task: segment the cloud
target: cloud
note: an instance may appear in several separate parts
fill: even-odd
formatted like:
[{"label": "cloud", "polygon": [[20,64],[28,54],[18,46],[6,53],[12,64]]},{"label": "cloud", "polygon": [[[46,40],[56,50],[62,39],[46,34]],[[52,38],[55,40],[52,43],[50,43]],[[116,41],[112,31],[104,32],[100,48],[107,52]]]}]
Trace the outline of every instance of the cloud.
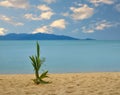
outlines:
[{"label": "cloud", "polygon": [[104,20],[96,24],[95,30],[104,30],[106,28],[112,27],[112,24],[111,23],[106,21],[107,20]]},{"label": "cloud", "polygon": [[36,29],[32,32],[33,34],[40,33],[52,33],[52,29],[48,26],[43,26],[41,27]]},{"label": "cloud", "polygon": [[82,20],[90,18],[94,13],[94,9],[89,7],[89,6],[85,4],[82,6],[77,8],[73,7],[70,7],[70,10],[74,13],[70,16],[75,20]]},{"label": "cloud", "polygon": [[0,15],[0,20],[5,22],[8,23],[9,23],[16,26],[23,26],[24,24],[23,23],[14,21],[13,19],[4,15]]},{"label": "cloud", "polygon": [[91,28],[86,28],[86,26],[83,26],[82,29],[83,32],[86,33],[93,33],[94,31],[94,29],[90,27]]},{"label": "cloud", "polygon": [[94,24],[90,24],[90,26],[88,26],[88,28],[85,26],[82,27],[83,32],[88,33],[92,33],[96,31],[101,31],[114,26],[114,24],[112,24],[112,23],[105,20],[101,20],[103,21],[97,22]]},{"label": "cloud", "polygon": [[76,6],[80,6],[84,5],[80,2],[82,1],[78,1],[74,2],[74,5]]},{"label": "cloud", "polygon": [[43,1],[49,4],[54,3],[57,1],[55,0],[45,0]]},{"label": "cloud", "polygon": [[23,26],[24,24],[25,23],[17,22],[13,22],[13,25],[18,26]]},{"label": "cloud", "polygon": [[61,15],[66,17],[70,15],[67,11],[66,13],[62,13]]},{"label": "cloud", "polygon": [[11,21],[11,18],[8,17],[4,15],[0,15],[0,20],[6,21],[7,22]]},{"label": "cloud", "polygon": [[5,35],[5,32],[8,31],[4,28],[0,28],[0,35]]},{"label": "cloud", "polygon": [[46,25],[45,25],[41,27],[37,28],[32,32],[33,34],[38,33],[53,33],[53,29],[56,28],[61,29],[65,29],[66,27],[67,22],[63,19],[59,19],[54,21],[50,24]]},{"label": "cloud", "polygon": [[51,11],[51,8],[47,6],[44,4],[42,5],[37,6],[38,9],[42,11]]},{"label": "cloud", "polygon": [[59,19],[54,21],[49,25],[52,27],[56,28],[65,29],[66,27],[67,22],[63,19]]},{"label": "cloud", "polygon": [[88,1],[96,6],[99,6],[101,4],[106,4],[110,5],[114,3],[115,0],[90,0]]},{"label": "cloud", "polygon": [[44,4],[42,5],[38,5],[37,8],[38,9],[42,12],[38,15],[32,14],[30,13],[29,15],[29,13],[24,15],[25,18],[31,20],[48,20],[55,14],[52,10],[51,8]]},{"label": "cloud", "polygon": [[26,9],[30,6],[27,0],[1,0],[0,2],[0,6],[5,7],[17,8]]},{"label": "cloud", "polygon": [[118,12],[120,12],[120,4],[117,4],[115,7]]},{"label": "cloud", "polygon": [[25,13],[24,18],[31,20],[48,20],[55,14],[53,12],[49,11],[45,12],[42,12],[39,16],[32,14],[26,14]]},{"label": "cloud", "polygon": [[40,20],[42,19],[38,16],[31,14],[26,14],[23,16],[27,19],[32,20]]},{"label": "cloud", "polygon": [[44,19],[50,19],[54,13],[50,11],[46,11],[48,12],[43,12],[40,14],[40,18],[43,20]]}]

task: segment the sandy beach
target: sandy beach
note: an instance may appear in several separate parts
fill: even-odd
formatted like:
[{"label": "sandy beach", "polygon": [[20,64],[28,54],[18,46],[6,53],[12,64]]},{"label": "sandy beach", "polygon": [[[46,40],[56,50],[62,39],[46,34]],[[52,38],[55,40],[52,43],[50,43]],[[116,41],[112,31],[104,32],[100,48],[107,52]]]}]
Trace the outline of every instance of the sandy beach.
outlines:
[{"label": "sandy beach", "polygon": [[35,85],[32,79],[34,79],[34,75],[32,74],[23,74],[5,75],[0,75],[0,95],[120,95],[120,72],[112,72],[114,73],[108,72],[110,73],[77,73],[59,74],[49,74],[49,78],[47,80],[51,81],[53,83],[47,84],[45,84]]}]

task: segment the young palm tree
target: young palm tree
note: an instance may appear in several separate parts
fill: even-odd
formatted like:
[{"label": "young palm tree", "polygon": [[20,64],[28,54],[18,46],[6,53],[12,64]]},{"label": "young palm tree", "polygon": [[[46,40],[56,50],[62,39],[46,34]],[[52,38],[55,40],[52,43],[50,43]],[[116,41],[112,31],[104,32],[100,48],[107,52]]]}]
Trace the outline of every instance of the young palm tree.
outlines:
[{"label": "young palm tree", "polygon": [[31,56],[29,57],[32,63],[33,68],[34,68],[36,80],[35,78],[34,81],[36,84],[45,83],[49,83],[43,80],[43,79],[49,76],[47,76],[48,72],[48,71],[43,72],[40,76],[39,73],[39,71],[41,67],[41,65],[45,62],[45,58],[42,58],[41,60],[40,55],[40,47],[38,41],[36,45],[38,46],[36,46],[37,50],[37,55],[33,56]]}]

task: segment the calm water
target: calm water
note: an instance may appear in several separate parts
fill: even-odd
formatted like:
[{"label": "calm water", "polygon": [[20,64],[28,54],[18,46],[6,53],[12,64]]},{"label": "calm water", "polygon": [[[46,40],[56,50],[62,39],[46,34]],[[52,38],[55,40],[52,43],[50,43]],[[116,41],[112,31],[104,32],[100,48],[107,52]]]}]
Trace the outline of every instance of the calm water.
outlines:
[{"label": "calm water", "polygon": [[[49,72],[53,73],[76,72],[92,72],[97,71],[95,72],[114,71],[120,71],[120,41],[39,41],[41,46],[41,56],[46,58],[46,61],[42,67],[42,70],[46,69],[50,71]],[[8,73],[6,74],[13,73],[33,73],[33,69],[31,64],[30,61],[29,56],[34,55],[36,51],[36,46],[35,48],[36,42],[34,41],[0,41],[0,73]]]}]

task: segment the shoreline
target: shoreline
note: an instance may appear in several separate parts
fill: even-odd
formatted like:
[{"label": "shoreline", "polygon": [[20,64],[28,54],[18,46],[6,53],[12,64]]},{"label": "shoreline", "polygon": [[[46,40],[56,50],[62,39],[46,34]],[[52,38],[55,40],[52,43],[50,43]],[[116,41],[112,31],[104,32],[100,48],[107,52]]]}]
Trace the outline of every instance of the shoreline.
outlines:
[{"label": "shoreline", "polygon": [[[91,73],[95,74],[93,73],[99,73],[97,74],[102,73],[120,73],[120,71],[106,71],[108,72],[102,71],[104,72],[100,71],[101,72],[97,71],[99,72],[95,71],[97,72],[66,72],[60,73],[62,72],[58,73],[60,72],[54,73],[53,72],[51,73],[48,72],[48,74],[52,75],[57,74],[93,74]],[[0,73],[0,75],[34,75],[34,73]],[[40,73],[41,75],[41,72]]]},{"label": "shoreline", "polygon": [[0,74],[0,91],[1,95],[120,95],[120,72],[94,72],[86,73],[80,72],[82,73],[70,73],[52,74],[48,74],[49,76],[50,77],[45,80],[53,82],[49,84],[45,84],[35,85],[33,81],[31,80],[35,78],[35,75],[33,74]]}]

